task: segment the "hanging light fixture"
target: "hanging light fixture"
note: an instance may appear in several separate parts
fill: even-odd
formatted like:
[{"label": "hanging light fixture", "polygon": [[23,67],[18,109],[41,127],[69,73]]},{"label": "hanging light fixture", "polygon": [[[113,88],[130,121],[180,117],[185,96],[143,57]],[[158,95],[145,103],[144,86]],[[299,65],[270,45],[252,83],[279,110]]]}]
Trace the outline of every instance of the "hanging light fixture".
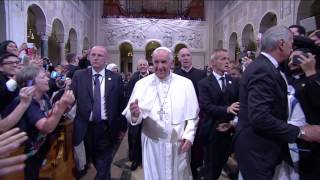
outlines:
[{"label": "hanging light fixture", "polygon": [[27,33],[27,38],[33,40],[35,39],[34,35],[31,28],[30,27]]},{"label": "hanging light fixture", "polygon": [[128,57],[132,57],[133,55],[132,51],[129,51],[127,55]]}]

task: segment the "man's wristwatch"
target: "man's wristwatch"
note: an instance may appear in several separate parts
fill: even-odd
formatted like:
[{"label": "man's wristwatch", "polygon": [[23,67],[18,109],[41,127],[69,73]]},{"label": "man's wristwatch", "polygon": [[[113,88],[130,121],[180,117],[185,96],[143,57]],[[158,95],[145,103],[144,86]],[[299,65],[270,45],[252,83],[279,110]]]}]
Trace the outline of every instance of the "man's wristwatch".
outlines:
[{"label": "man's wristwatch", "polygon": [[306,133],[304,129],[300,128],[300,130],[298,136],[299,139],[302,139],[303,136],[307,134]]}]

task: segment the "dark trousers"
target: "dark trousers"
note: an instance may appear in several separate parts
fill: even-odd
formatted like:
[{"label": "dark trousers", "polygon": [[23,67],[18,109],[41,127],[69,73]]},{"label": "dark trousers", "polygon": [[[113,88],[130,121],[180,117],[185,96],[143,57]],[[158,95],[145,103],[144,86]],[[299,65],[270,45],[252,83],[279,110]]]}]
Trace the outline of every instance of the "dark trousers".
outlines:
[{"label": "dark trousers", "polygon": [[299,166],[299,170],[300,180],[304,180],[319,179],[320,175],[320,144],[316,143],[312,143],[301,141],[299,141],[298,144],[299,148],[303,149],[307,149],[311,151],[309,152],[302,151],[298,154],[300,155]]},{"label": "dark trousers", "polygon": [[141,138],[142,124],[135,126],[133,126],[129,124],[128,135],[129,154],[129,160],[136,163],[141,164],[142,162],[142,155]]},{"label": "dark trousers", "polygon": [[205,142],[204,151],[204,171],[205,179],[208,180],[214,180],[218,179],[221,173],[222,169],[226,163],[230,154],[231,150],[232,137],[230,133],[231,132],[222,133],[218,132],[214,132],[215,134],[213,138],[210,142]]},{"label": "dark trousers", "polygon": [[191,165],[190,163],[193,178],[194,180],[201,179],[201,176],[197,170],[198,168],[203,166],[203,157],[204,147],[202,131],[203,117],[203,113],[204,112],[200,111],[199,116],[198,129],[197,127],[195,138],[193,144],[191,148]]},{"label": "dark trousers", "polygon": [[[25,180],[35,180],[39,179],[39,172],[42,165],[43,161],[46,157],[46,156],[50,149],[50,143],[48,139],[46,139],[45,143],[41,146],[38,152],[34,155],[28,158],[25,162],[24,177]],[[27,151],[26,153],[28,153]]]},{"label": "dark trousers", "polygon": [[96,175],[95,180],[111,180],[111,165],[113,157],[112,154],[114,146],[113,146],[111,138],[110,131],[107,121],[101,121],[97,123],[95,122],[90,122],[88,126],[87,132],[84,140],[85,144],[86,151],[88,151],[87,154],[89,158],[89,161],[93,162],[94,165],[97,171]]}]

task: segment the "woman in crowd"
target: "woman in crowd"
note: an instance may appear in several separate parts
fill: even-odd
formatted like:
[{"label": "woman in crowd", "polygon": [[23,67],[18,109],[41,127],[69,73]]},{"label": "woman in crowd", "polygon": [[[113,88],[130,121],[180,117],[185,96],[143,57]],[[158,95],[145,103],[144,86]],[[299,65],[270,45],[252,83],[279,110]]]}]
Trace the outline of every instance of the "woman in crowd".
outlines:
[{"label": "woman in crowd", "polygon": [[24,42],[18,50],[17,44],[13,41],[9,40],[5,41],[3,41],[0,46],[0,54],[9,53],[11,53],[17,56],[19,56],[20,53],[27,48],[27,44],[25,43]]},{"label": "woman in crowd", "polygon": [[[29,65],[24,67],[21,71],[17,73],[16,78],[17,82],[21,88],[22,87],[32,85],[34,88],[34,94],[30,105],[24,114],[21,120],[18,125],[21,129],[27,133],[28,139],[25,146],[25,152],[29,158],[26,161],[25,175],[25,179],[37,179],[39,175],[39,170],[41,166],[49,148],[48,142],[46,136],[50,133],[55,129],[59,122],[62,116],[68,108],[72,105],[74,101],[74,97],[73,92],[69,90],[65,92],[61,99],[56,102],[52,107],[50,103],[49,99],[46,93],[49,89],[48,83],[49,79],[46,75],[42,67],[31,65]],[[20,100],[16,99],[8,108],[8,112],[12,112],[9,110],[16,107]]]},{"label": "woman in crowd", "polygon": [[108,64],[107,69],[113,72],[118,73],[118,66],[116,64],[112,63],[110,64]]}]

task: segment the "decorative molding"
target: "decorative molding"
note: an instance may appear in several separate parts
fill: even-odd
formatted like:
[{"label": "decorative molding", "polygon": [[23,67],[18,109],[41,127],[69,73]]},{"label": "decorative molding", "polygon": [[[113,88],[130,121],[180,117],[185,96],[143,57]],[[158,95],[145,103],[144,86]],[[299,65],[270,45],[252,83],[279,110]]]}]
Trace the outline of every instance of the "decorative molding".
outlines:
[{"label": "decorative molding", "polygon": [[157,39],[161,41],[162,45],[170,48],[174,48],[175,42],[179,41],[186,44],[191,48],[196,49],[202,49],[205,47],[204,42],[207,36],[207,26],[206,22],[201,21],[189,20],[155,19],[135,18],[106,18],[102,19],[101,28],[102,35],[104,39],[103,42],[107,47],[111,47],[116,48],[119,46],[119,42],[128,41],[132,42],[133,47],[138,48],[143,48],[150,39]]}]

